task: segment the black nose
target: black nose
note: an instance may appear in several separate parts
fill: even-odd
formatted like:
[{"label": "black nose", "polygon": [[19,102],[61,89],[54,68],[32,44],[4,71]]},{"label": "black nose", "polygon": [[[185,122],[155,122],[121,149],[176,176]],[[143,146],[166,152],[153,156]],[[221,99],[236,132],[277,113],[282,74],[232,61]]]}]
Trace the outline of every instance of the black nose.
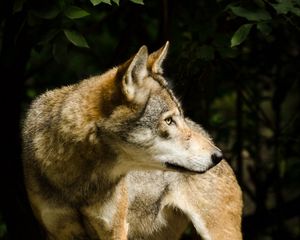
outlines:
[{"label": "black nose", "polygon": [[216,165],[217,164],[223,159],[223,154],[220,152],[212,154],[211,158],[213,163]]}]

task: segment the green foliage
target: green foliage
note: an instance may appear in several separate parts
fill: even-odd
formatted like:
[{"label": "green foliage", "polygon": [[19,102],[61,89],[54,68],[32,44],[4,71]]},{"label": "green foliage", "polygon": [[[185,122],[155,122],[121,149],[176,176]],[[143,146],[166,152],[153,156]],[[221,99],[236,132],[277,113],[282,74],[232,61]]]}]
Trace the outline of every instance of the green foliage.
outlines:
[{"label": "green foliage", "polygon": [[101,3],[102,2],[104,1],[101,0],[90,0],[93,5],[95,6]]},{"label": "green foliage", "polygon": [[76,6],[71,6],[67,8],[64,12],[64,13],[68,18],[73,19],[77,19],[90,15],[90,13],[89,13],[81,8],[80,8]]},{"label": "green foliage", "polygon": [[111,0],[102,0],[102,2],[107,4],[111,5]]},{"label": "green foliage", "polygon": [[300,8],[296,5],[300,5],[296,1],[290,0],[285,1],[281,0],[277,0],[276,3],[271,3],[268,1],[263,1],[259,0],[254,3],[250,4],[245,1],[243,6],[241,3],[232,3],[227,6],[225,10],[230,10],[235,16],[244,18],[251,22],[246,24],[241,25],[233,35],[231,39],[231,47],[239,45],[246,40],[253,25],[256,24],[256,28],[264,35],[267,36],[271,33],[272,29],[270,25],[270,21],[272,21],[272,17],[267,6],[272,6],[276,11],[278,15],[286,15],[290,13],[297,15],[295,16],[300,16]]},{"label": "green foliage", "polygon": [[23,8],[24,2],[27,0],[15,0],[14,2],[13,9],[13,13],[15,13],[20,12]]},{"label": "green foliage", "polygon": [[269,24],[265,23],[258,23],[256,26],[259,31],[265,35],[269,35],[271,33],[272,29]]},{"label": "green foliage", "polygon": [[[101,3],[105,3],[111,5],[111,2],[113,2],[117,5],[121,4],[120,3],[120,0],[90,0],[91,3],[95,6],[100,4]],[[132,2],[138,4],[143,4],[141,5],[145,4],[143,2],[143,0],[129,0]]]},{"label": "green foliage", "polygon": [[239,27],[239,28],[234,34],[231,39],[231,47],[234,47],[240,44],[244,41],[246,40],[253,25],[254,24],[245,24]]},{"label": "green foliage", "polygon": [[88,44],[86,40],[79,32],[71,30],[64,30],[65,35],[69,41],[73,44],[78,47],[84,47],[89,48]]},{"label": "green foliage", "polygon": [[0,239],[4,238],[4,236],[5,236],[7,232],[7,228],[5,223],[3,222],[2,217],[0,212]]},{"label": "green foliage", "polygon": [[297,6],[299,6],[299,2],[292,0],[284,0],[286,1],[281,0],[277,0],[277,3],[271,4],[277,12],[279,14],[283,14],[285,15],[289,13],[289,12],[294,14],[298,16],[300,16],[300,8]]},{"label": "green foliage", "polygon": [[129,0],[132,2],[138,4],[144,5],[144,1],[142,0]]},{"label": "green foliage", "polygon": [[34,9],[29,12],[36,17],[43,19],[50,20],[51,20],[57,17],[60,12],[60,10],[59,8],[55,6],[52,6],[46,9],[45,8],[39,9]]},{"label": "green foliage", "polygon": [[250,21],[262,21],[271,20],[271,17],[269,13],[264,9],[259,8],[253,9],[248,9],[238,6],[229,6],[229,8],[236,16],[243,17]]},{"label": "green foliage", "polygon": [[4,237],[6,233],[7,229],[6,230],[6,225],[4,224],[0,224],[0,238]]},{"label": "green foliage", "polygon": [[119,5],[119,0],[112,0],[115,4]]},{"label": "green foliage", "polygon": [[231,39],[231,47],[235,47],[235,46],[239,45],[246,40],[249,34],[251,29],[253,26],[253,24],[256,24],[257,29],[263,33],[264,35],[268,35],[271,31],[271,29],[268,24],[268,22],[272,20],[271,14],[266,10],[266,6],[264,2],[262,1],[256,1],[256,4],[246,5],[245,6],[241,5],[237,5],[233,3],[228,5],[226,9],[229,9],[235,16],[244,18],[250,22],[250,23],[245,24],[241,25],[233,35]]}]

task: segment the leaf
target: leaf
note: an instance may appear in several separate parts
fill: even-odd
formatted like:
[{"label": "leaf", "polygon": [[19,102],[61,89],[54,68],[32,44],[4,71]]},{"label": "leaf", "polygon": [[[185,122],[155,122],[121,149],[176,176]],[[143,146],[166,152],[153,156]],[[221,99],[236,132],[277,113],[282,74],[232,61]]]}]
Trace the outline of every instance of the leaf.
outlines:
[{"label": "leaf", "polygon": [[282,2],[275,4],[271,4],[278,14],[288,14],[288,12],[290,12],[298,16],[300,16],[300,8],[299,8],[294,5],[295,3],[292,1],[282,1]]},{"label": "leaf", "polygon": [[290,11],[291,11],[292,8],[294,8],[294,6],[292,2],[290,1],[285,1],[275,4],[271,4],[278,14],[286,14]]},{"label": "leaf", "polygon": [[258,23],[257,26],[256,26],[259,31],[265,35],[269,35],[271,33],[272,29],[268,24],[264,23]]},{"label": "leaf", "polygon": [[287,7],[281,4],[272,4],[273,8],[276,10],[277,14],[287,14],[289,10],[290,9],[285,8]]},{"label": "leaf", "polygon": [[129,0],[132,2],[137,4],[144,5],[144,4],[143,0]]},{"label": "leaf", "polygon": [[38,44],[45,45],[43,44],[47,44],[52,40],[53,40],[56,35],[61,31],[57,29],[50,29],[46,34],[41,37],[41,42],[40,40]]},{"label": "leaf", "polygon": [[50,20],[53,19],[59,14],[60,10],[60,9],[56,7],[54,7],[50,8],[37,10],[33,10],[31,11],[33,15],[39,18]]},{"label": "leaf", "polygon": [[7,228],[5,224],[1,221],[1,218],[0,221],[0,237],[1,239],[4,238],[7,232]]},{"label": "leaf", "polygon": [[265,4],[266,5],[264,1],[265,0],[254,0],[254,2],[257,6],[261,8],[265,8]]},{"label": "leaf", "polygon": [[79,32],[71,30],[64,30],[65,35],[70,42],[76,46],[81,47],[89,48],[88,43],[87,44],[86,40]]},{"label": "leaf", "polygon": [[240,44],[244,41],[245,41],[253,25],[254,24],[245,24],[241,26],[240,26],[238,30],[234,33],[231,39],[231,47],[234,47]]},{"label": "leaf", "polygon": [[101,0],[90,0],[90,1],[93,5],[94,6],[98,5],[103,1]]},{"label": "leaf", "polygon": [[65,10],[64,13],[68,18],[73,19],[77,19],[85,17],[91,14],[86,11],[76,6],[71,6]]},{"label": "leaf", "polygon": [[24,3],[25,0],[17,0],[14,2],[13,9],[13,13],[16,13],[22,11]]},{"label": "leaf", "polygon": [[[101,3],[102,2],[106,4],[112,5],[111,4],[111,0],[90,0],[93,5],[95,6]],[[118,6],[119,4],[119,0],[113,0],[113,2],[115,2]]]},{"label": "leaf", "polygon": [[107,4],[111,5],[111,1],[109,0],[102,0],[102,2]]},{"label": "leaf", "polygon": [[300,8],[296,8],[296,7],[292,9],[291,12],[297,16],[299,16],[300,18]]},{"label": "leaf", "polygon": [[119,0],[112,0],[113,2],[119,6]]},{"label": "leaf", "polygon": [[243,17],[250,21],[263,21],[270,20],[272,19],[270,15],[266,10],[259,8],[251,10],[242,7],[236,6],[229,6],[229,7],[236,16]]}]

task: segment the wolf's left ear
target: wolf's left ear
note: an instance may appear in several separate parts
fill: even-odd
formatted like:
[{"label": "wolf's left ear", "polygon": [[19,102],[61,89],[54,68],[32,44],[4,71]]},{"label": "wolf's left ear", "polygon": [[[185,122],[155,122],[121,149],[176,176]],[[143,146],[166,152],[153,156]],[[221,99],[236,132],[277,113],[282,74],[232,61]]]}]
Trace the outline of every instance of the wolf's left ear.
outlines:
[{"label": "wolf's left ear", "polygon": [[169,41],[167,41],[163,47],[162,47],[158,50],[154,52],[149,55],[148,64],[149,70],[150,68],[153,73],[162,74],[163,72],[162,64],[167,54],[169,46]]},{"label": "wolf's left ear", "polygon": [[128,67],[122,80],[122,90],[127,99],[127,100],[132,101],[135,97],[139,89],[142,84],[144,79],[148,74],[147,65],[148,55],[148,51],[146,46],[142,46],[137,53],[130,62]]}]

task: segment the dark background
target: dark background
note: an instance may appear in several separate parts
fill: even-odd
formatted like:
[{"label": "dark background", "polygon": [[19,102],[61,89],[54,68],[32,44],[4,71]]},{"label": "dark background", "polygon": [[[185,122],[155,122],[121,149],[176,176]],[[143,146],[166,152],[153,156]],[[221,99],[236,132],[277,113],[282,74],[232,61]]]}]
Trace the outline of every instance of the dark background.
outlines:
[{"label": "dark background", "polygon": [[[185,109],[185,113],[208,130],[225,153],[236,174],[244,194],[243,234],[245,239],[300,239],[300,203],[299,116],[300,36],[300,0],[263,0],[245,1],[205,0],[143,0],[115,0],[73,0],[60,0],[46,1],[24,0],[10,1],[2,0],[0,4],[0,24],[1,132],[0,239],[40,239],[39,230],[31,213],[26,197],[23,184],[20,139],[20,121],[30,102],[39,94],[48,89],[76,82],[81,79],[103,72],[127,59],[145,43],[151,51],[157,50],[167,39],[171,42],[169,55],[165,63],[165,71]],[[191,227],[183,239],[198,239]]]}]

